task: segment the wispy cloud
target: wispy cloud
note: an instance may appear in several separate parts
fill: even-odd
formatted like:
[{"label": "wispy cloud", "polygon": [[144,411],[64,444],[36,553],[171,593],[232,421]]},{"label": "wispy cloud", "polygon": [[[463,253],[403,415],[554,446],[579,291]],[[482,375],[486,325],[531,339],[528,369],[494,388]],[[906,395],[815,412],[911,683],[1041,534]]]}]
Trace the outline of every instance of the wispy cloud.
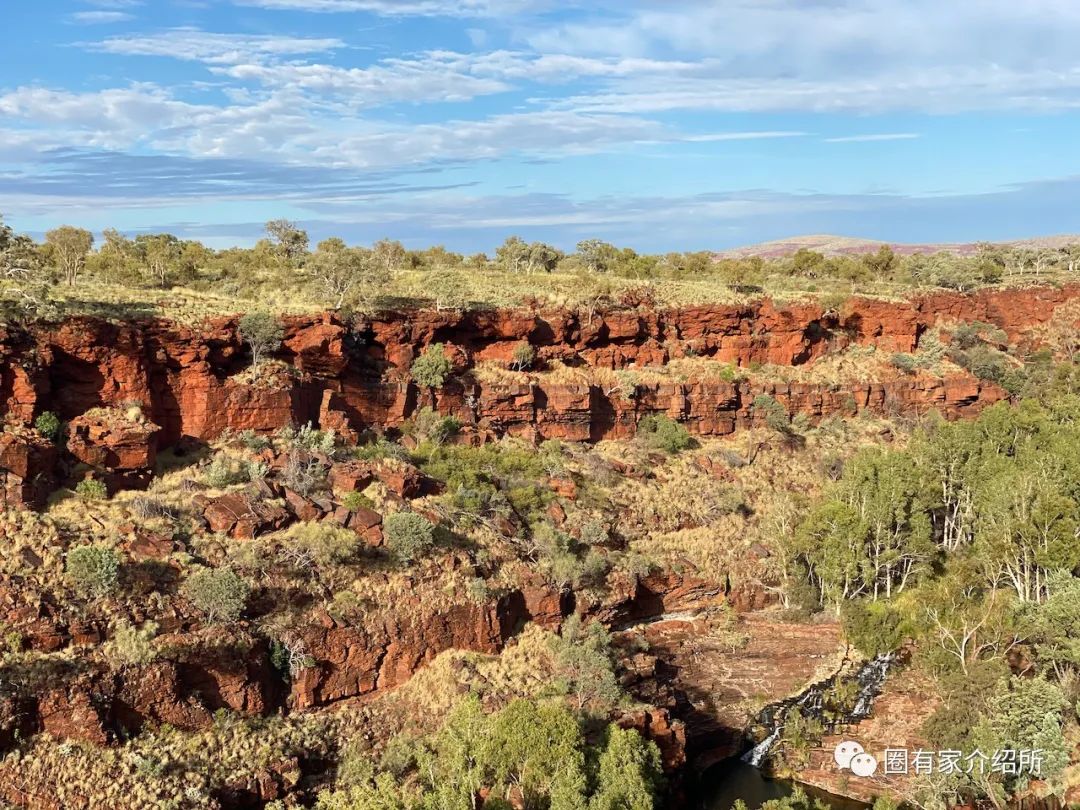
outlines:
[{"label": "wispy cloud", "polygon": [[[547,10],[557,6],[552,0],[234,0],[237,4],[268,9],[299,10],[320,13],[336,13],[363,12],[396,17],[417,16],[479,17],[504,16],[534,10]],[[562,4],[567,7],[574,7],[576,3]]]},{"label": "wispy cloud", "polygon": [[697,135],[688,135],[681,139],[688,142],[699,142],[703,143],[716,142],[786,138],[805,137],[808,133],[800,131],[748,131],[746,132],[736,132],[716,133]]},{"label": "wispy cloud", "polygon": [[85,11],[72,13],[69,18],[72,22],[89,25],[98,24],[111,24],[125,22],[135,19],[134,15],[125,12],[115,11],[98,10],[96,11]]},{"label": "wispy cloud", "polygon": [[923,137],[918,133],[884,133],[880,134],[870,134],[825,138],[824,141],[828,143],[852,143],[869,142],[911,140]]},{"label": "wispy cloud", "polygon": [[312,38],[283,35],[253,35],[206,32],[192,27],[183,27],[152,34],[129,34],[111,37],[99,42],[84,44],[91,49],[114,54],[145,56],[157,56],[216,64],[234,64],[266,57],[291,56],[326,52],[345,45],[339,38]]}]

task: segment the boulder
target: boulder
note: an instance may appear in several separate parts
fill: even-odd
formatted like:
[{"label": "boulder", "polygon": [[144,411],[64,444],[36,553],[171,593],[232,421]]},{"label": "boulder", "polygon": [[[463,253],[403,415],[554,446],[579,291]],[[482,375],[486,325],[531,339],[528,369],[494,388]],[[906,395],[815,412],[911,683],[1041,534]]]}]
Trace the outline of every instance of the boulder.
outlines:
[{"label": "boulder", "polygon": [[57,448],[53,443],[33,431],[25,430],[0,432],[0,508],[17,508],[22,507],[41,508],[56,485]]},{"label": "boulder", "polygon": [[234,539],[251,539],[257,536],[284,528],[292,521],[293,517],[288,510],[274,503],[255,499],[242,493],[232,493],[208,500],[203,510],[203,517],[212,532],[231,535]]},{"label": "boulder", "polygon": [[352,461],[333,464],[327,477],[331,488],[336,493],[360,492],[373,482],[375,477],[369,464],[362,461]]},{"label": "boulder", "polygon": [[155,464],[157,447],[156,436],[161,428],[151,422],[129,421],[112,412],[90,412],[70,421],[66,449],[75,459],[96,469],[110,471],[131,471],[152,470]]}]

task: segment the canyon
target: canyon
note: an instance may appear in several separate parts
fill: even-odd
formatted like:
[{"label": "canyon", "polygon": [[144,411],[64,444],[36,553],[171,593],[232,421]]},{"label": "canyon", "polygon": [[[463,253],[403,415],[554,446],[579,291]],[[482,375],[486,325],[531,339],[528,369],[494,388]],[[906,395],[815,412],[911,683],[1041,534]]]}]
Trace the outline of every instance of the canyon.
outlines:
[{"label": "canyon", "polygon": [[[631,438],[643,416],[664,413],[701,437],[725,436],[765,422],[752,403],[763,394],[776,399],[791,418],[853,417],[863,413],[916,416],[935,409],[950,419],[971,417],[1009,393],[960,369],[945,376],[900,373],[856,382],[778,382],[760,373],[761,366],[806,367],[855,346],[902,353],[917,351],[924,336],[941,325],[978,321],[996,326],[1014,346],[1036,345],[1031,330],[1053,318],[1054,308],[1080,295],[1076,285],[934,294],[903,301],[852,298],[832,309],[813,301],[785,304],[770,301],[657,310],[644,301],[599,311],[528,308],[499,311],[394,312],[343,319],[334,313],[284,318],[284,341],[261,375],[248,374],[249,358],[232,317],[194,326],[157,320],[121,322],[86,317],[0,329],[0,409],[9,428],[0,435],[0,497],[6,507],[42,507],[55,488],[91,473],[113,492],[147,487],[162,453],[193,456],[205,444],[244,430],[265,433],[310,423],[355,443],[363,433],[398,432],[423,406],[459,418],[462,442],[478,444],[503,436],[585,442]],[[616,628],[640,625],[650,653],[628,651],[623,661],[628,689],[653,707],[621,718],[657,742],[670,774],[739,750],[749,702],[781,699],[817,677],[843,654],[837,625],[803,626],[776,622],[755,613],[770,597],[671,571],[637,575],[600,601],[539,579],[481,602],[431,603],[419,592],[405,596],[390,614],[362,623],[313,609],[295,629],[295,640],[316,662],[285,683],[271,667],[268,642],[252,635],[246,645],[220,644],[217,630],[174,608],[159,622],[173,652],[168,659],[116,673],[94,665],[23,673],[35,696],[0,699],[0,748],[36,733],[98,745],[108,745],[151,725],[206,729],[222,708],[246,716],[313,711],[367,700],[400,686],[441,653],[455,649],[497,654],[530,622],[554,630],[573,612]],[[302,496],[277,482],[285,459],[266,453],[269,478],[243,492],[214,497],[192,490],[205,529],[243,540],[305,520],[335,520],[379,547],[382,515]],[[20,632],[26,648],[41,653],[96,648],[110,635],[104,623],[77,621],[26,578],[0,578],[0,621]],[[334,491],[358,492],[375,480],[403,504],[430,491],[435,484],[406,462],[327,462]],[[627,391],[589,380],[589,372],[662,370],[673,361],[697,358],[719,361],[745,372],[730,381],[712,378],[646,379]],[[698,617],[727,603],[745,614],[751,645],[740,653],[696,647]],[[288,794],[288,782],[277,762],[257,779],[233,786],[229,807],[258,806]],[[121,527],[132,560],[169,569],[168,556],[182,547],[133,523]],[[414,358],[439,343],[455,368],[452,378],[439,390],[419,388],[408,373]],[[47,410],[69,424],[63,449],[28,427]],[[526,344],[537,354],[536,370],[502,377],[480,373],[486,366],[507,367]],[[582,373],[581,382],[543,370],[555,364]],[[26,803],[22,788],[0,788],[6,801]],[[449,566],[470,568],[468,555],[455,551]]]}]

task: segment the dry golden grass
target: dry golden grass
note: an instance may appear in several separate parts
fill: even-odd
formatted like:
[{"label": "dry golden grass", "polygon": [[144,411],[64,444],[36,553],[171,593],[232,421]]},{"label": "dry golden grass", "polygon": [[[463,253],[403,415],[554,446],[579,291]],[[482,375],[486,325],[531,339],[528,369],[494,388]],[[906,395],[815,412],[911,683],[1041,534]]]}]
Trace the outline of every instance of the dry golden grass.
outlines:
[{"label": "dry golden grass", "polygon": [[211,728],[201,732],[180,732],[167,726],[144,733],[117,747],[105,748],[68,742],[60,743],[43,734],[0,760],[0,778],[7,786],[21,789],[26,797],[50,796],[67,808],[90,808],[107,807],[122,810],[217,807],[211,794],[228,784],[243,784],[256,777],[260,771],[296,755],[316,757],[330,753],[336,736],[333,715],[306,715],[288,718],[242,719],[222,713]]},{"label": "dry golden grass", "polygon": [[[470,307],[512,307],[528,302],[550,307],[603,308],[623,297],[651,300],[658,307],[743,303],[764,294],[785,305],[817,298],[832,300],[854,295],[899,301],[915,292],[933,292],[939,288],[915,288],[910,285],[881,281],[850,282],[839,279],[809,279],[778,272],[765,278],[759,291],[737,291],[715,274],[685,279],[634,279],[563,272],[521,275],[490,268],[453,271],[459,289],[456,295]],[[291,278],[284,281],[267,272],[248,288],[229,281],[230,293],[220,293],[221,283],[206,278],[192,287],[176,287],[166,290],[118,285],[85,276],[73,289],[58,284],[51,294],[65,313],[88,314],[119,320],[158,317],[196,324],[207,319],[261,309],[281,314],[298,314],[325,310],[329,302]],[[369,310],[407,306],[434,306],[431,282],[446,270],[400,270],[361,309]],[[1041,280],[1046,283],[1061,283],[1071,280],[1065,273],[1050,273]],[[1029,280],[1017,277],[1006,280],[1000,287],[1028,286]],[[19,295],[3,287],[0,299],[20,303]]]},{"label": "dry golden grass", "polygon": [[533,698],[550,689],[554,678],[555,662],[551,645],[553,634],[534,625],[529,625],[498,655],[453,650],[442,653],[404,685],[387,695],[383,700],[419,724],[430,724],[433,728],[470,690],[492,707],[500,706],[515,698]]}]

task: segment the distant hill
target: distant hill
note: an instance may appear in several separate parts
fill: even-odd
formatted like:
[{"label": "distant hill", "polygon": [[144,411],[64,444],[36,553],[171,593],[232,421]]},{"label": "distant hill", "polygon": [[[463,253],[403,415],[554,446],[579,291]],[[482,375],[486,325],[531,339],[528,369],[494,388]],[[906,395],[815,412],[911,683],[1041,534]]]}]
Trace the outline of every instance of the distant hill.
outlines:
[{"label": "distant hill", "polygon": [[[826,255],[857,255],[875,252],[883,245],[890,245],[897,254],[907,255],[931,253],[943,251],[959,255],[972,255],[977,252],[979,243],[932,243],[918,244],[896,243],[832,235],[808,235],[773,241],[717,252],[719,258],[739,258],[759,255],[764,258],[776,258],[790,255],[803,248],[813,250]],[[1070,235],[1058,235],[997,243],[1016,247],[1035,248],[1059,248],[1069,244],[1080,243],[1080,236]]]}]

